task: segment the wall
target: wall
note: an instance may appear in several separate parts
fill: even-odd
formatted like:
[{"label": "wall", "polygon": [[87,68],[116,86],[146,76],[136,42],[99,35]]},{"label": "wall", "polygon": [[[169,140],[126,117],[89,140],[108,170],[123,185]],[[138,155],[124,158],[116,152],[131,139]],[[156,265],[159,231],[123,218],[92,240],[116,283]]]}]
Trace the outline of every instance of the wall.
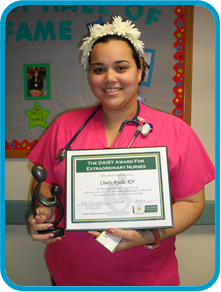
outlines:
[{"label": "wall", "polygon": [[[196,6],[194,16],[194,51],[193,74],[192,121],[192,126],[204,145],[215,165],[215,133],[214,129],[215,119],[214,115],[215,103],[214,76],[214,20],[210,11],[203,7]],[[44,257],[46,246],[40,243],[32,242],[26,226],[19,226],[7,225],[5,235],[6,249],[5,253],[6,257],[6,271],[10,280],[18,285],[27,286],[50,285],[50,281]],[[179,263],[181,281],[181,285],[188,286],[197,286],[205,284],[213,277],[215,264],[215,251],[214,226],[207,226],[193,226],[187,231],[177,237],[177,255]],[[6,159],[6,200],[25,200],[30,199],[30,187],[31,173],[30,175],[31,163],[26,159]],[[210,183],[206,188],[206,198],[213,201],[215,197],[215,183]]]},{"label": "wall", "polygon": [[[58,13],[54,11],[55,6],[50,6],[47,13],[43,11],[44,5],[28,5],[26,13],[20,7],[7,14],[5,51],[6,57],[5,80],[5,91],[7,97],[5,103],[5,132],[6,140],[10,143],[13,139],[21,142],[25,139],[31,143],[34,139],[38,139],[45,129],[41,127],[32,125],[40,121],[41,110],[35,115],[29,116],[37,100],[42,109],[50,111],[44,124],[50,125],[57,115],[65,111],[76,108],[92,105],[97,101],[90,90],[85,77],[85,73],[82,69],[78,59],[79,51],[79,40],[88,32],[85,24],[98,19],[100,15],[105,20],[109,20],[110,16],[99,12],[100,6],[93,6],[94,13],[89,13],[82,5],[67,7],[60,5]],[[155,108],[171,113],[175,105],[171,101],[175,96],[171,96],[171,89],[176,86],[173,80],[174,74],[174,55],[176,51],[173,45],[177,38],[173,35],[175,28],[174,22],[177,16],[174,12],[177,5],[142,5],[142,16],[135,21],[140,30],[147,49],[154,49],[156,53],[155,59],[151,57],[150,69],[147,76],[151,76],[151,72],[154,67],[151,79],[151,86],[141,86],[139,92],[140,96],[148,96],[148,105]],[[49,66],[46,70],[46,76],[43,80],[43,96],[35,98],[27,95],[27,83],[24,88],[23,75],[27,79],[27,68],[33,67],[32,63],[48,63],[39,67]],[[118,14],[124,17],[128,6],[122,5],[106,6],[111,8],[109,13]],[[157,21],[152,21],[148,27],[145,23],[145,19],[151,19],[150,14],[154,12],[161,13]],[[44,31],[40,34],[43,23],[50,33]],[[11,90],[12,80],[18,94]],[[70,30],[70,34],[64,34]],[[51,84],[51,90],[47,87]],[[159,86],[159,79],[162,86]],[[82,98],[72,98],[78,96]],[[26,69],[22,70],[24,65]]]},{"label": "wall", "polygon": [[[199,137],[213,162],[215,164],[215,104],[215,75],[214,42],[215,38],[214,33],[214,20],[210,11],[203,7],[196,6],[194,15],[193,68],[192,108],[192,121],[191,125]],[[196,286],[205,284],[213,277],[215,261],[215,251],[214,226],[194,226],[177,237],[177,255],[180,265],[181,285],[191,285]],[[214,199],[215,189],[215,183],[213,182],[206,186],[206,199],[210,200]],[[205,250],[205,246],[210,247]],[[208,61],[210,65],[207,68]],[[193,255],[195,260],[192,261]]]}]

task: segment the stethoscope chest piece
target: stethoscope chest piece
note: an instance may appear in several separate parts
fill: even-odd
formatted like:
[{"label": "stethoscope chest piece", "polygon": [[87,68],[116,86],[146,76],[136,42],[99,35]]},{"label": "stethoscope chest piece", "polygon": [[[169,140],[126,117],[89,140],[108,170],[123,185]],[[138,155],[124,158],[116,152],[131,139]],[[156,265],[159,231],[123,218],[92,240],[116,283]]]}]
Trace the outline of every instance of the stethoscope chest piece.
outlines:
[{"label": "stethoscope chest piece", "polygon": [[62,161],[65,159],[66,155],[66,150],[63,148],[61,148],[56,155],[55,159],[58,160],[59,158],[61,162]]},{"label": "stethoscope chest piece", "polygon": [[143,125],[141,131],[141,132],[143,136],[147,136],[151,131],[152,133],[153,128],[152,124],[147,123]]}]

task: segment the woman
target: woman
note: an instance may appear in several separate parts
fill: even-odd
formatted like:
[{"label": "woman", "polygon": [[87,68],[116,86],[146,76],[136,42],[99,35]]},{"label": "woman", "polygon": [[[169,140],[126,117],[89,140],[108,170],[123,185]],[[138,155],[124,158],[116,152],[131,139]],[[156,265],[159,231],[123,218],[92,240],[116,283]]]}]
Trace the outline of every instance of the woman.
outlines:
[{"label": "woman", "polygon": [[39,72],[36,68],[33,73],[33,76],[31,80],[30,87],[30,92],[31,96],[41,96],[42,94],[43,82],[39,74]]},{"label": "woman", "polygon": [[[42,207],[37,208],[37,217],[30,216],[29,220],[33,240],[45,243],[50,243],[46,258],[50,272],[57,285],[72,286],[172,286],[179,285],[178,265],[175,253],[175,236],[193,225],[200,217],[203,211],[205,202],[204,193],[204,185],[214,179],[214,168],[200,141],[190,127],[181,120],[175,117],[149,108],[140,104],[140,116],[153,125],[154,130],[147,136],[138,135],[130,147],[167,146],[170,172],[173,209],[174,228],[154,230],[122,230],[115,228],[110,228],[106,231],[113,236],[123,238],[114,255],[93,240],[100,232],[66,232],[64,238],[53,238],[53,234],[45,235],[38,234],[36,230],[45,230],[51,228],[55,217],[55,210]],[[120,17],[115,17],[112,24],[101,26],[97,24],[90,28],[90,36],[83,40],[81,62],[83,68],[88,69],[91,89],[102,106],[71,145],[69,149],[91,149],[114,148],[121,123],[135,115],[137,108],[137,91],[142,72],[139,53],[141,53],[144,45],[139,39],[140,32],[132,26],[129,21],[123,22]],[[41,192],[46,197],[51,197],[50,189],[52,184],[56,183],[62,187],[61,201],[65,206],[65,163],[55,159],[56,153],[68,142],[97,106],[91,108],[69,112],[59,117],[42,138],[28,157],[35,164],[41,164],[46,168],[48,175],[47,179],[42,185]],[[137,126],[130,124],[124,128],[117,142],[117,148],[125,148],[130,144]],[[33,181],[33,188],[37,184]],[[61,225],[65,225],[64,218]]]}]

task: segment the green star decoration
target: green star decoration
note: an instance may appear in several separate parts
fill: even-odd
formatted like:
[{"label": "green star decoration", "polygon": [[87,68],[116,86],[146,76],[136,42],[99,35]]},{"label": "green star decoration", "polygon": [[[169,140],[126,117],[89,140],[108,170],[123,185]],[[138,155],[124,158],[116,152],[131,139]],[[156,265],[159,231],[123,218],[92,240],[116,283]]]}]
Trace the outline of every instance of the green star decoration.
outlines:
[{"label": "green star decoration", "polygon": [[48,128],[46,120],[46,118],[49,114],[50,112],[49,110],[45,110],[41,108],[40,104],[37,102],[36,102],[32,110],[25,111],[25,113],[29,118],[29,123],[28,128],[30,129],[36,126],[40,126],[44,128]]}]

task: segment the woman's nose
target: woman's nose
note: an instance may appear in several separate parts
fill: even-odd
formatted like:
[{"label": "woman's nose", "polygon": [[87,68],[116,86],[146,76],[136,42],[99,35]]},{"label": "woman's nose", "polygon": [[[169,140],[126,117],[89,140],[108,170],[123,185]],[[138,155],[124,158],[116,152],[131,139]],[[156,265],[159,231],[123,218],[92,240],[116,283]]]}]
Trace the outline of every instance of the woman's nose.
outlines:
[{"label": "woman's nose", "polygon": [[112,83],[116,81],[116,75],[114,71],[115,70],[108,69],[106,72],[105,78],[104,79],[105,83]]}]

